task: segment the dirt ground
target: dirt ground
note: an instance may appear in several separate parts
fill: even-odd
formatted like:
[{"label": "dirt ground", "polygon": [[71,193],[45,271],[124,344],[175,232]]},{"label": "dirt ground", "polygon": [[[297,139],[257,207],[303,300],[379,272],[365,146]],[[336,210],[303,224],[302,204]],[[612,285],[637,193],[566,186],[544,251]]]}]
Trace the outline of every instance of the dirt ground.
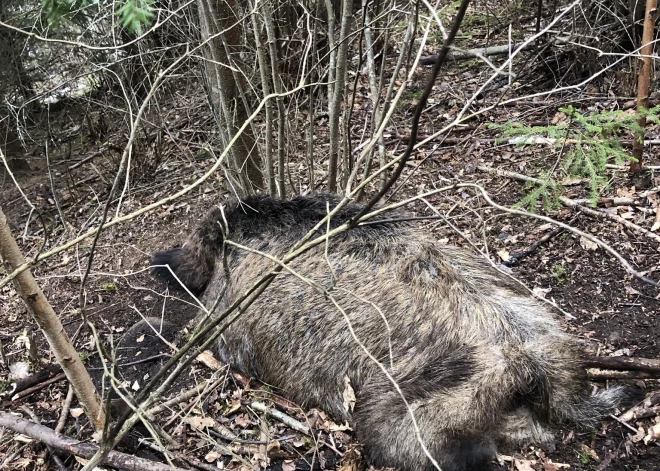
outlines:
[{"label": "dirt ground", "polygon": [[[163,336],[170,340],[182,332],[196,311],[193,299],[169,291],[148,273],[150,255],[181,242],[207,209],[226,200],[228,194],[220,174],[181,199],[103,231],[85,290],[87,316],[97,326],[101,341],[115,353],[125,391],[138,391],[171,353],[171,349],[147,330],[117,344],[124,333],[142,317],[158,317],[165,321]],[[202,401],[177,404],[158,417],[159,424],[183,447],[178,450],[214,468],[221,461],[225,469],[247,469],[245,462],[262,463],[268,456],[271,470],[351,469],[351,456],[359,456],[359,446],[346,428],[334,423],[320,411],[304,411],[281,398],[270,387],[221,369],[216,372],[197,362],[184,375],[172,395],[213,375],[226,379]],[[660,358],[660,303],[657,290],[631,277],[614,257],[565,231],[553,237],[508,270],[531,290],[555,303],[567,331],[583,342],[585,354]],[[51,186],[41,144],[29,145],[24,154],[31,170],[15,173],[22,190],[44,219],[42,223],[6,174],[0,182],[0,204],[26,257],[51,249],[97,225],[118,158],[117,152],[107,148],[87,162],[70,168],[102,147],[81,128],[72,135],[66,131],[79,122],[80,109],[65,109],[50,118],[51,131],[61,146],[51,155],[53,182]],[[478,167],[485,166],[535,176],[558,150],[543,146],[516,147],[491,142],[498,134],[477,121],[473,127],[452,133],[449,141],[437,140],[419,153],[404,172],[394,201],[455,181],[480,183],[500,205],[514,205],[529,191],[521,181],[481,171]],[[642,439],[657,418],[651,417],[627,424],[607,419],[595,432],[569,428],[557,430],[555,442],[502,450],[500,469],[523,471],[587,470],[592,471],[660,471],[660,443]],[[411,204],[408,209],[420,216],[433,216],[435,210],[446,216],[446,220],[422,222],[441,244],[457,245],[481,251],[495,263],[529,247],[553,229],[540,220],[503,213],[489,206],[471,190],[457,190]],[[168,141],[168,153],[156,169],[134,180],[124,198],[119,214],[127,214],[181,188],[212,166],[211,157],[197,151],[211,134],[211,123],[201,97],[187,97],[192,112],[175,123],[180,141]],[[92,239],[87,240],[47,260],[33,272],[79,351],[84,352],[92,375],[102,389],[102,372],[93,336],[81,320],[78,301],[81,277],[89,256]],[[561,206],[546,214],[602,239],[648,277],[660,280],[660,255],[657,242],[610,219],[598,218]],[[34,331],[40,362],[30,366],[36,372],[55,361],[11,284],[0,289],[0,336],[6,359],[11,364],[27,360],[26,331]],[[503,122],[514,116],[528,123],[551,120],[563,103],[597,104],[600,109],[618,109],[627,101],[596,90],[579,90],[541,103],[523,102],[492,111],[485,120]],[[609,185],[600,196],[639,198],[639,203],[608,208],[614,213],[648,230],[654,222],[657,192],[645,198],[629,179],[625,171],[611,169]],[[430,135],[461,102],[451,84],[464,83],[469,89],[481,72],[456,63],[442,78],[435,97],[437,105],[424,122],[422,134]],[[27,406],[50,428],[57,422],[67,390],[66,381],[58,381],[16,402],[2,396],[2,409],[26,414],[20,407]],[[0,435],[0,462],[6,462],[6,469],[57,469],[43,447],[34,441],[18,440],[6,432]],[[250,407],[255,400],[265,402],[303,423],[313,423],[318,435],[310,437]],[[88,439],[91,431],[83,416],[71,417],[63,433]],[[656,379],[641,378],[621,381],[647,397],[660,388]],[[202,417],[212,417],[216,423],[240,437],[240,441],[208,435]],[[585,198],[589,192],[584,179],[567,186],[570,198]],[[35,142],[41,142],[47,119],[45,115],[31,126]],[[404,135],[411,111],[402,106],[395,120]],[[391,133],[387,150],[395,153],[405,144]],[[652,147],[645,165],[660,165],[657,147]],[[122,146],[120,119],[108,132]],[[8,372],[5,364],[0,371],[0,383],[7,384]],[[162,461],[161,454],[141,448],[140,452]],[[649,128],[648,139],[658,139],[658,126]],[[660,176],[652,176],[651,189],[660,187]],[[428,72],[420,67],[420,84]],[[191,122],[202,123],[189,132]],[[594,389],[607,385],[599,380]]]}]

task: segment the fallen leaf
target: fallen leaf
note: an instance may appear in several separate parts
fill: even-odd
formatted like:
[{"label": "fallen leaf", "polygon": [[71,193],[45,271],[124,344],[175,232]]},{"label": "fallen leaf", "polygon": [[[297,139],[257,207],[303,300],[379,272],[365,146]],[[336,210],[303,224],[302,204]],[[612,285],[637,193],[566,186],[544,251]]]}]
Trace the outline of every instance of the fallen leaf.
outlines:
[{"label": "fallen leaf", "polygon": [[551,292],[551,288],[546,288],[534,287],[532,291],[534,295],[542,299],[545,299],[547,294]]},{"label": "fallen leaf", "polygon": [[22,434],[18,434],[13,437],[14,440],[23,443],[32,443],[34,440],[28,436]]},{"label": "fallen leaf", "polygon": [[649,442],[653,441],[655,442],[659,437],[660,439],[660,423],[656,423],[656,424],[649,428],[647,435],[644,438],[644,443],[648,445]]},{"label": "fallen leaf", "polygon": [[307,442],[301,438],[298,438],[291,441],[290,442],[294,447],[299,448],[307,444]]},{"label": "fallen leaf", "polygon": [[268,443],[267,446],[267,458],[272,459],[282,458],[287,455],[283,449],[282,451],[281,445],[279,441],[275,440]]},{"label": "fallen leaf", "polygon": [[331,432],[344,431],[352,431],[352,429],[348,424],[348,423],[341,424],[337,424],[331,421],[328,421],[327,426],[327,431]]},{"label": "fallen leaf", "polygon": [[355,393],[350,383],[350,379],[347,375],[344,378],[344,388],[343,395],[344,407],[346,411],[352,412],[355,405],[356,399]]},{"label": "fallen leaf", "polygon": [[582,452],[586,454],[590,457],[596,461],[600,461],[600,459],[597,453],[592,449],[588,446],[584,444],[582,444],[580,448]]},{"label": "fallen leaf", "polygon": [[337,471],[357,471],[361,468],[358,467],[358,463],[354,462],[350,462],[341,466]]},{"label": "fallen leaf", "polygon": [[184,422],[188,424],[193,428],[200,431],[206,428],[213,428],[216,424],[215,420],[211,417],[189,416],[185,418]]},{"label": "fallen leaf", "polygon": [[510,253],[505,249],[501,249],[503,250],[498,251],[497,254],[504,263],[510,259]]},{"label": "fallen leaf", "polygon": [[357,471],[364,468],[361,466],[362,462],[361,454],[358,449],[353,448],[349,448],[344,454],[341,467],[336,470],[339,471]]},{"label": "fallen leaf", "polygon": [[535,461],[526,460],[522,459],[514,459],[514,463],[517,471],[535,471],[532,465]]},{"label": "fallen leaf", "polygon": [[242,406],[239,400],[233,400],[226,411],[223,414],[224,417],[228,416],[241,409]]},{"label": "fallen leaf", "polygon": [[566,114],[562,112],[557,112],[553,117],[551,121],[552,126],[553,125],[558,125],[558,124],[566,122],[567,118]]},{"label": "fallen leaf", "polygon": [[645,438],[645,432],[644,428],[640,426],[637,430],[637,433],[633,436],[629,437],[632,443],[637,443],[641,441]]},{"label": "fallen leaf", "polygon": [[12,468],[17,469],[22,469],[24,470],[33,468],[35,464],[33,458],[20,458],[18,459],[13,461],[12,464]]},{"label": "fallen leaf", "polygon": [[616,191],[617,196],[624,197],[634,197],[636,193],[635,189],[633,188],[629,189],[625,188],[618,188]]},{"label": "fallen leaf", "polygon": [[14,380],[22,379],[28,377],[30,374],[29,366],[27,362],[20,361],[9,364],[9,374],[8,379],[13,381]]},{"label": "fallen leaf", "polygon": [[258,465],[259,469],[263,469],[267,467],[269,463],[268,457],[261,453],[256,452],[258,453],[253,454],[252,459],[252,461],[256,463]]},{"label": "fallen leaf", "polygon": [[221,362],[214,358],[213,354],[210,350],[206,350],[198,355],[196,359],[199,363],[201,363],[210,369],[215,371],[219,370],[225,366]]},{"label": "fallen leaf", "polygon": [[84,414],[84,409],[82,408],[71,408],[70,411],[70,413],[72,417],[77,418]]},{"label": "fallen leaf", "polygon": [[543,232],[553,229],[554,227],[552,224],[548,223],[547,223],[540,226],[532,232],[536,233]]},{"label": "fallen leaf", "polygon": [[249,418],[246,414],[240,414],[235,418],[234,423],[238,426],[244,428],[251,424],[251,422]]},{"label": "fallen leaf", "polygon": [[296,466],[294,461],[288,460],[287,461],[283,461],[281,465],[282,469],[282,471],[295,471]]},{"label": "fallen leaf", "polygon": [[582,248],[588,251],[594,251],[598,248],[598,244],[595,243],[584,237],[580,237],[580,244]]},{"label": "fallen leaf", "polygon": [[215,461],[219,459],[221,456],[222,455],[214,451],[210,451],[212,452],[207,453],[204,457],[205,460],[210,463]]}]

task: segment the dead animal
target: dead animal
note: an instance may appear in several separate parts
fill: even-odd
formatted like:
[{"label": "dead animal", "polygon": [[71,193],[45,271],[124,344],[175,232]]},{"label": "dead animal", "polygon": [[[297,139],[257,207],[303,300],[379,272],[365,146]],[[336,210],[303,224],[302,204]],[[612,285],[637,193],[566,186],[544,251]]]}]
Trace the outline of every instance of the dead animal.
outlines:
[{"label": "dead animal", "polygon": [[[351,423],[371,465],[413,471],[436,469],[428,454],[446,471],[479,471],[489,469],[499,442],[528,440],[536,442],[550,439],[552,426],[567,421],[582,427],[593,427],[616,408],[626,393],[616,386],[589,396],[576,345],[564,332],[547,308],[481,257],[454,247],[440,245],[418,224],[383,220],[342,233],[293,260],[236,322],[226,330],[217,345],[219,356],[239,371],[280,388],[285,396],[305,407],[320,407],[338,421]],[[256,196],[212,210],[182,246],[154,256],[155,272],[170,281],[175,280],[166,266],[194,293],[202,293],[201,301],[209,308],[222,295],[217,313],[247,291],[257,279],[277,265],[263,254],[279,259],[340,202],[335,195],[300,196],[288,201]],[[331,218],[331,229],[356,216],[361,207],[351,203]],[[402,219],[403,211],[379,217]],[[241,249],[225,241],[233,241],[252,250]],[[356,403],[346,399],[354,393]],[[324,223],[317,236],[327,230]]]}]

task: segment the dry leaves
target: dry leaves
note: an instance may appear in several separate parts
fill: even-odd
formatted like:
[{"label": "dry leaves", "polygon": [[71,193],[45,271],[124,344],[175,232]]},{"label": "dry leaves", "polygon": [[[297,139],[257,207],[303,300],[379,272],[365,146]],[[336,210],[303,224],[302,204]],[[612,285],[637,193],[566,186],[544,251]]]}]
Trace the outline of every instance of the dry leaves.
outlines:
[{"label": "dry leaves", "polygon": [[582,248],[588,251],[594,251],[598,249],[598,244],[589,240],[584,237],[580,237],[580,244]]},{"label": "dry leaves", "polygon": [[350,379],[348,376],[344,376],[344,381],[343,402],[345,410],[352,412],[354,408],[356,400],[355,393],[350,383]]},{"label": "dry leaves", "polygon": [[206,428],[212,428],[216,426],[216,421],[211,417],[205,416],[207,417],[195,416],[189,416],[184,419],[184,422],[191,426],[194,429],[202,431]]},{"label": "dry leaves", "polygon": [[514,464],[517,471],[535,471],[532,465],[536,461],[530,460],[518,459],[514,459]]}]

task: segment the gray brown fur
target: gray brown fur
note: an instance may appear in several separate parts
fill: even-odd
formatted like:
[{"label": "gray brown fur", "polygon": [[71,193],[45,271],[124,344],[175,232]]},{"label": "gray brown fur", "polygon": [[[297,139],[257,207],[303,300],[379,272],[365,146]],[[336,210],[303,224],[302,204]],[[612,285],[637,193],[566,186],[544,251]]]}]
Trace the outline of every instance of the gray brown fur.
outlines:
[{"label": "gray brown fur", "polygon": [[[388,367],[414,412],[425,444],[444,471],[477,471],[488,469],[498,442],[505,440],[544,440],[551,436],[546,427],[566,420],[590,427],[615,408],[624,393],[616,387],[589,397],[579,374],[579,360],[575,347],[545,306],[529,296],[519,285],[493,268],[487,261],[464,250],[437,244],[418,224],[384,223],[354,229],[331,240],[328,253],[330,269],[321,244],[290,264],[293,269],[324,287],[345,310],[356,333],[372,354]],[[282,273],[224,335],[218,346],[220,357],[240,371],[281,389],[287,397],[305,407],[320,407],[338,420],[351,422],[371,464],[411,471],[434,469],[416,439],[410,415],[391,383],[355,342],[342,315],[324,295],[289,273]],[[203,291],[202,302],[209,307],[226,288],[219,313],[274,265],[260,255],[225,246],[231,276],[228,283],[219,257],[222,238],[219,222],[226,220],[231,240],[279,258],[326,214],[326,201],[332,209],[340,199],[327,194],[284,201],[256,197],[211,213],[182,247],[156,256],[155,262],[170,264],[179,278],[196,292]],[[344,399],[345,378],[349,378],[357,398],[354,411],[347,410]],[[335,227],[354,216],[360,208],[352,204],[341,211],[331,222]],[[378,306],[389,322],[393,363],[390,369],[388,333],[381,315],[369,302]],[[387,217],[399,217],[404,213],[388,213]]]}]

